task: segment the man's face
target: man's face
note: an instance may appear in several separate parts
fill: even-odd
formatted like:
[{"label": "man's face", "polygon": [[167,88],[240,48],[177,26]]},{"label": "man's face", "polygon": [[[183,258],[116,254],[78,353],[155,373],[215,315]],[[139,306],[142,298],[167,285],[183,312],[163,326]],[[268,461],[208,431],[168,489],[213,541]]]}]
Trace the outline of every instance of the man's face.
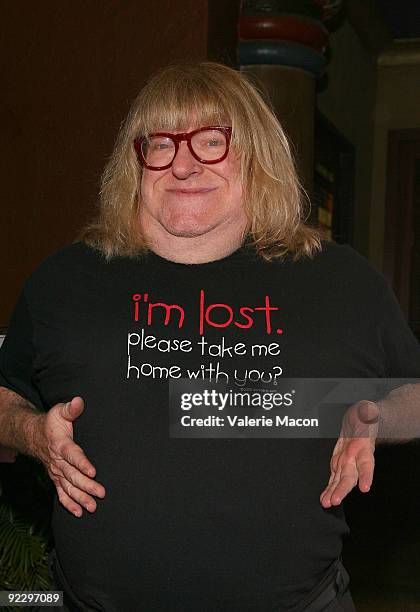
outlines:
[{"label": "man's face", "polygon": [[[142,204],[140,210],[140,222],[145,235],[163,236],[167,233],[173,236],[186,238],[201,236],[210,232],[221,234],[225,232],[228,239],[232,234],[232,229],[245,227],[246,222],[240,173],[240,158],[231,149],[224,161],[214,164],[204,164],[197,161],[191,153],[185,141],[182,141],[171,167],[165,170],[157,171],[144,168],[141,185]],[[188,132],[196,128],[190,126]]]}]

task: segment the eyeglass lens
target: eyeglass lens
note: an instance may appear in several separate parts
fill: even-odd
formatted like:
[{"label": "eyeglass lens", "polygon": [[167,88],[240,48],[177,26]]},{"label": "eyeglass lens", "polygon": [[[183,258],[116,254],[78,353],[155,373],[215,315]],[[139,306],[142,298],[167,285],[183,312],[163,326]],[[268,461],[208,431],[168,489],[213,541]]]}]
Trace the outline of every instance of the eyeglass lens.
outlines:
[{"label": "eyeglass lens", "polygon": [[[196,156],[202,160],[207,161],[214,161],[223,157],[226,151],[227,142],[225,133],[218,130],[207,130],[195,133],[191,139],[191,146]],[[151,135],[142,142],[142,152],[147,164],[153,167],[161,167],[171,163],[175,155],[175,143],[170,137]]]}]

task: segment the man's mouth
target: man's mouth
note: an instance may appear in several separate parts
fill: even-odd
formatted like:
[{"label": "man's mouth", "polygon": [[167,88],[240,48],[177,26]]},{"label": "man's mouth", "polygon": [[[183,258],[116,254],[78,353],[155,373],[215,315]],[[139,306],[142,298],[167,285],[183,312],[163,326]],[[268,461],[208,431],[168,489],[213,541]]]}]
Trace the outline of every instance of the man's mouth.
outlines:
[{"label": "man's mouth", "polygon": [[173,194],[178,195],[192,196],[197,195],[203,195],[210,192],[214,191],[217,187],[214,187],[210,188],[179,188],[167,189],[166,191]]}]

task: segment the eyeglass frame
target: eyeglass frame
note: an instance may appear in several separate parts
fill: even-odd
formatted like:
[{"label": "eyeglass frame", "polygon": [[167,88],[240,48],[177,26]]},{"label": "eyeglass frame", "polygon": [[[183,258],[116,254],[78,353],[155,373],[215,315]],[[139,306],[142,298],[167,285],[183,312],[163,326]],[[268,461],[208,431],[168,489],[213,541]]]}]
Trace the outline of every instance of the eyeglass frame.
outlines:
[{"label": "eyeglass frame", "polygon": [[[231,141],[232,127],[226,126],[205,126],[192,131],[175,134],[168,132],[157,132],[134,139],[134,147],[136,151],[138,160],[149,170],[158,171],[164,170],[171,167],[179,149],[179,146],[182,141],[186,141],[189,150],[195,159],[201,163],[206,164],[214,164],[222,162],[228,156]],[[192,137],[196,134],[207,130],[217,130],[223,132],[226,138],[226,150],[222,157],[215,160],[202,160],[194,151],[191,142]],[[170,138],[175,143],[175,153],[170,163],[164,166],[152,166],[148,164],[143,154],[142,147],[143,142],[150,136],[162,136]]]}]

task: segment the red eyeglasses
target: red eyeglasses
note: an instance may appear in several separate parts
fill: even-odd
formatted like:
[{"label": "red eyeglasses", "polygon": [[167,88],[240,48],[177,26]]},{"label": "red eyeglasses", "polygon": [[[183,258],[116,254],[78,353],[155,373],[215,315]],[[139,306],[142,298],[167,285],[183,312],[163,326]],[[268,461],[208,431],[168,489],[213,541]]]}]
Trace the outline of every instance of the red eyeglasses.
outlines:
[{"label": "red eyeglasses", "polygon": [[205,126],[190,132],[174,134],[167,132],[159,132],[150,134],[134,140],[134,146],[140,163],[150,170],[165,170],[171,166],[182,141],[186,141],[189,149],[194,158],[202,164],[215,164],[224,160],[228,155],[231,138],[232,128],[224,126]]}]

